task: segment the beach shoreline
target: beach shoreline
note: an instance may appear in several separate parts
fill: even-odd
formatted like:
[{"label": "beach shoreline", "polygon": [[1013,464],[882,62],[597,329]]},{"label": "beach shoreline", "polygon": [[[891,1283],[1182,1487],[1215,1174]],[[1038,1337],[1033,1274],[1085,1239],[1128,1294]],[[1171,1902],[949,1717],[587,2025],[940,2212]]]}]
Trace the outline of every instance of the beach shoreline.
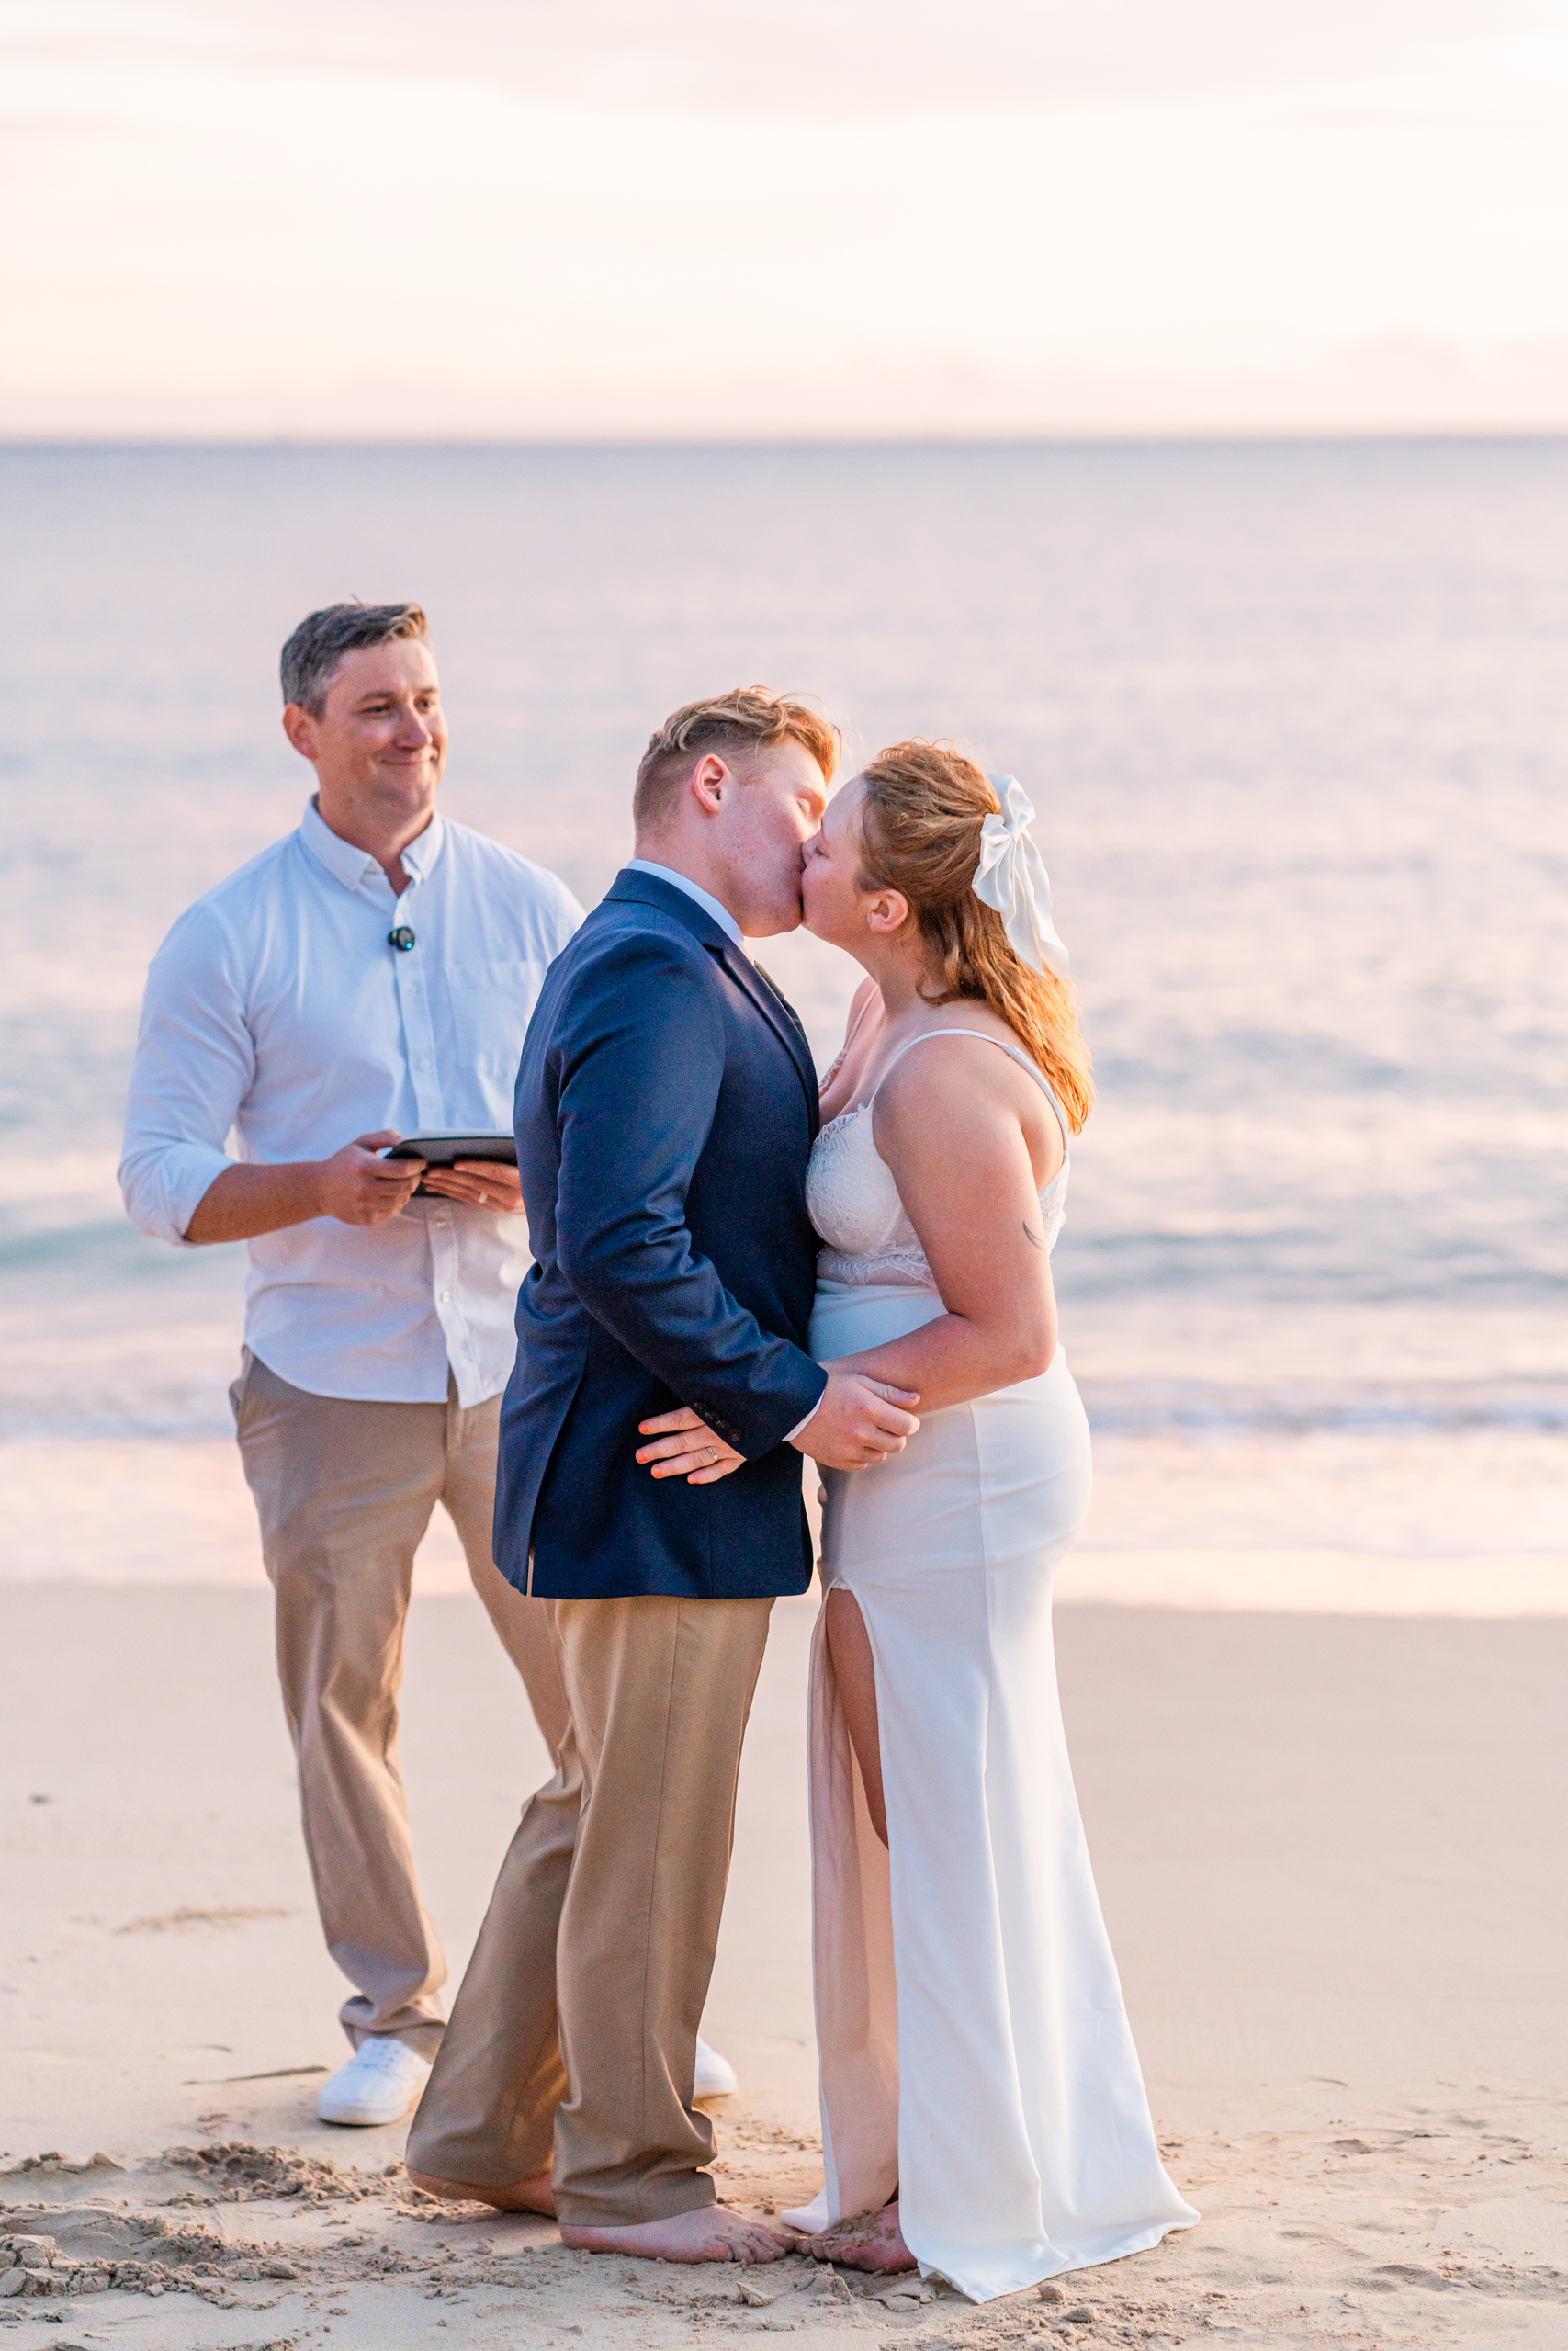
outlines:
[{"label": "beach shoreline", "polygon": [[[1097,1441],[1097,1487],[1089,1529],[1063,1566],[1056,1588],[1060,1602],[1338,1614],[1513,1617],[1568,1615],[1568,1552],[1559,1486],[1540,1483],[1536,1509],[1537,1541],[1519,1541],[1517,1523],[1526,1515],[1516,1497],[1514,1543],[1483,1547],[1467,1525],[1450,1551],[1363,1543],[1303,1539],[1281,1492],[1293,1441],[1249,1441],[1225,1454],[1207,1446],[1115,1438]],[[225,1436],[153,1438],[129,1436],[0,1438],[0,1587],[44,1584],[265,1590],[254,1511],[233,1441]],[[451,1520],[437,1509],[417,1560],[416,1589],[431,1597],[466,1590],[468,1571]],[[1224,1528],[1223,1540],[1201,1539],[1205,1515]]]}]

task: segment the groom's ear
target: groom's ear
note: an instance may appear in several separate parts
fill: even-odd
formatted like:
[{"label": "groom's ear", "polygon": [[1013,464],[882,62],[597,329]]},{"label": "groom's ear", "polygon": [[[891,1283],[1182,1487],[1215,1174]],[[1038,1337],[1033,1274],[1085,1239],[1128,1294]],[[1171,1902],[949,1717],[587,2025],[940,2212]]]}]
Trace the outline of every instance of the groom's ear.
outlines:
[{"label": "groom's ear", "polygon": [[715,753],[704,755],[695,764],[688,780],[687,790],[706,814],[717,815],[737,786],[739,779],[726,763]]}]

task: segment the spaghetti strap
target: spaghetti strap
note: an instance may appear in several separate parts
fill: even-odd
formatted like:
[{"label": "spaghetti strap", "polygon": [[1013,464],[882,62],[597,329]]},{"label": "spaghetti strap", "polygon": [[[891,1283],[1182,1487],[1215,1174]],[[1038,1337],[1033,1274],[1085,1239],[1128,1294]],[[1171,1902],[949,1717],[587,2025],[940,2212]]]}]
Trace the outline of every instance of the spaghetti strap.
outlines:
[{"label": "spaghetti strap", "polygon": [[876,1000],[880,991],[874,987],[867,993],[845,1037],[840,1055],[847,1052],[853,1041],[871,1006]]},{"label": "spaghetti strap", "polygon": [[974,1037],[992,1045],[1009,1056],[1036,1081],[1051,1104],[1062,1129],[1065,1148],[1070,1148],[1071,1134],[1066,1113],[1043,1074],[1021,1048],[985,1032],[953,1026],[924,1033],[905,1042],[889,1059],[864,1107],[871,1110],[884,1083],[899,1058],[915,1046],[935,1037],[953,1035]]},{"label": "spaghetti strap", "polygon": [[879,992],[874,987],[869,989],[837,1053],[819,1080],[819,1088],[824,1091],[831,1084],[839,1073],[869,1009],[874,1001],[877,1000]]}]

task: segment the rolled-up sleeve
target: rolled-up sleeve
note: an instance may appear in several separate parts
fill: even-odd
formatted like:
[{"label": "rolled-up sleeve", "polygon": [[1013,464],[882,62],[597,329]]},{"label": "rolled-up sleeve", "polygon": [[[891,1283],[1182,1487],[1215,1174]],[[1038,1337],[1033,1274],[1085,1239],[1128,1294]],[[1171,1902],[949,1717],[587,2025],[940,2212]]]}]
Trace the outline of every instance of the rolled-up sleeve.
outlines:
[{"label": "rolled-up sleeve", "polygon": [[129,1091],[119,1182],[128,1216],[145,1234],[180,1247],[203,1195],[231,1162],[225,1147],[237,1113],[255,1076],[254,1046],[245,1014],[244,990],[235,943],[211,908],[199,904],[182,917],[163,943],[150,968]]}]

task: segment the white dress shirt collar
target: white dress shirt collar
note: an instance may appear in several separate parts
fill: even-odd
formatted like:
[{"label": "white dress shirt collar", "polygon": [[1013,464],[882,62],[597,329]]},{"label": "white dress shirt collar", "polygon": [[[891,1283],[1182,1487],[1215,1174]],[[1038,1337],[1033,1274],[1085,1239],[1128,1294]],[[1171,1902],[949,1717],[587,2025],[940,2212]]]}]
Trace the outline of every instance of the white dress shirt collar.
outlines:
[{"label": "white dress shirt collar", "polygon": [[[324,822],[313,795],[306,805],[299,833],[308,851],[331,876],[351,890],[357,890],[367,879],[386,878],[378,859],[338,835]],[[434,811],[427,825],[400,853],[405,871],[418,883],[427,879],[442,852],[446,831],[442,816]]]},{"label": "white dress shirt collar", "polygon": [[671,884],[685,894],[707,914],[737,946],[744,946],[743,935],[734,917],[723,904],[705,889],[683,875],[659,863],[643,858],[635,857],[627,862],[626,870],[649,874]]}]

